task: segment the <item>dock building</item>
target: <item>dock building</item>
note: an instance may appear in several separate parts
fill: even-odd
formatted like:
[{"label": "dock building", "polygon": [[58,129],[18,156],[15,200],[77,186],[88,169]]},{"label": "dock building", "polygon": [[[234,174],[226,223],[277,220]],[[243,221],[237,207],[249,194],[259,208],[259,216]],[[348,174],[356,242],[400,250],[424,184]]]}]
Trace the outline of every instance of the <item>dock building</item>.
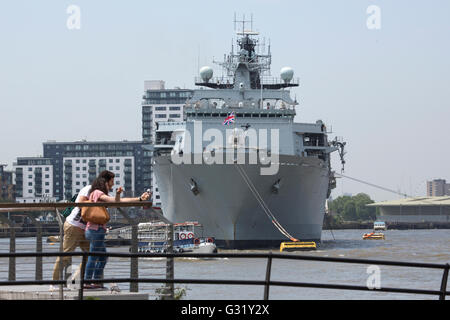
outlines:
[{"label": "dock building", "polygon": [[377,214],[377,220],[388,222],[406,222],[410,223],[427,222],[435,223],[444,222],[450,222],[450,196],[441,196],[437,197],[420,197],[408,198],[390,201],[380,202],[369,204],[366,206],[379,207],[379,214]]}]

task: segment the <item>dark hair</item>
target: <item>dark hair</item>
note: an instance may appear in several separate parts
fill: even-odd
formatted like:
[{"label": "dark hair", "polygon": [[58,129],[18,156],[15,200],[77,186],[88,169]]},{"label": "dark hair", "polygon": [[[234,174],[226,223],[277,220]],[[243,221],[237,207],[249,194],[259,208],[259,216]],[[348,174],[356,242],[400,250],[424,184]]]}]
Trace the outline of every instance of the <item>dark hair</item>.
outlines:
[{"label": "dark hair", "polygon": [[108,181],[101,177],[98,177],[92,182],[90,192],[91,193],[96,190],[100,190],[101,191],[107,195],[108,193],[108,189],[106,183],[106,181]]},{"label": "dark hair", "polygon": [[109,181],[115,177],[115,174],[113,172],[106,170],[102,171],[99,175],[98,178],[102,178],[106,180],[104,181]]}]

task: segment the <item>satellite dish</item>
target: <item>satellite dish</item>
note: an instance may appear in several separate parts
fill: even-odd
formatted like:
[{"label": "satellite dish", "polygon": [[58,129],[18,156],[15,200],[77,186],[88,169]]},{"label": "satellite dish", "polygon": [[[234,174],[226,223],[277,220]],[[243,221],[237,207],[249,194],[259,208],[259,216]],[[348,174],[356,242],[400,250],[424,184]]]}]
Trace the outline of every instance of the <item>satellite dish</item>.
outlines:
[{"label": "satellite dish", "polygon": [[282,80],[286,83],[288,83],[292,80],[294,73],[293,69],[289,67],[283,67],[280,72],[280,76]]},{"label": "satellite dish", "polygon": [[208,66],[205,66],[201,68],[199,72],[201,77],[204,82],[209,82],[209,81],[212,77],[213,76],[213,72],[212,68]]}]

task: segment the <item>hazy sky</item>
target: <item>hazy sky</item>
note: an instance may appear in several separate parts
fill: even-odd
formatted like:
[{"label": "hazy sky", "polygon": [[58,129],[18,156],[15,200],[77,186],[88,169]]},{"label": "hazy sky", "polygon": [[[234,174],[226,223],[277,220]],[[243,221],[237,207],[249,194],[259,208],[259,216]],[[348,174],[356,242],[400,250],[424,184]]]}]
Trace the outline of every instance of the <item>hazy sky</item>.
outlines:
[{"label": "hazy sky", "polygon": [[[278,76],[282,66],[291,66],[300,80],[300,87],[292,91],[300,103],[296,120],[303,122],[314,122],[321,118],[333,132],[329,137],[342,136],[347,143],[345,174],[363,180],[412,195],[425,195],[426,181],[435,178],[450,179],[450,4],[449,0],[417,1],[346,0],[312,1],[253,0],[249,1],[91,1],[83,0],[25,1],[3,1],[0,10],[0,163],[8,164],[9,170],[17,157],[42,155],[42,143],[48,140],[67,141],[86,140],[141,140],[141,103],[144,79],[166,80],[166,87],[194,88],[194,77],[198,75],[198,66],[209,65],[221,76],[221,68],[212,64],[212,59],[222,60],[224,53],[229,53],[234,30],[232,17],[253,14],[254,26],[272,44],[272,76]],[[344,193],[366,192],[377,201],[398,198],[397,195],[341,178],[332,195],[336,197]],[[80,7],[80,29],[67,29],[67,9],[71,4]],[[373,4],[380,9],[380,29],[369,29],[366,21],[372,16],[365,11]],[[338,154],[333,153],[333,168],[340,173]]]}]

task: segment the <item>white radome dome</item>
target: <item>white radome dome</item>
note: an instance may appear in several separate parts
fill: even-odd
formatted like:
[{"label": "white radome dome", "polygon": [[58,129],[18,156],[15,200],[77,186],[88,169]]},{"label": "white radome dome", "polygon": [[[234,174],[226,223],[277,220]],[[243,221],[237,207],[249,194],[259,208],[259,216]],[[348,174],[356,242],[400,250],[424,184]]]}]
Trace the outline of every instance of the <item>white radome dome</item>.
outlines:
[{"label": "white radome dome", "polygon": [[203,81],[207,82],[211,79],[213,75],[213,71],[211,67],[207,66],[205,66],[201,68],[199,72],[200,72],[200,75]]},{"label": "white radome dome", "polygon": [[294,73],[294,70],[292,68],[288,67],[283,67],[280,72],[280,76],[283,81],[287,83],[291,81],[293,77]]}]

